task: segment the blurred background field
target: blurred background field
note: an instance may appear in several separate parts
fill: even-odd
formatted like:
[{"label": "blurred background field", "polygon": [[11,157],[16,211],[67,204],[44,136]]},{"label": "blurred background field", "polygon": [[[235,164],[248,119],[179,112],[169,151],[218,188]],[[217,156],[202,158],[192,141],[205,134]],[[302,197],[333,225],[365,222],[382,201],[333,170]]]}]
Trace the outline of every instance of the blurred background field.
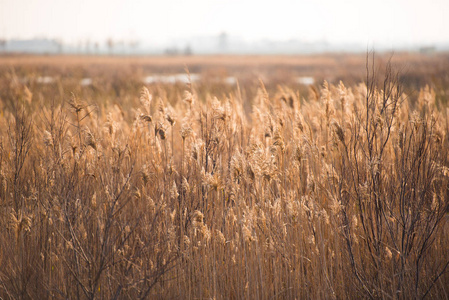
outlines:
[{"label": "blurred background field", "polygon": [[[247,112],[255,95],[259,80],[262,80],[269,91],[276,91],[277,85],[284,85],[298,91],[304,96],[310,89],[320,87],[325,80],[335,85],[341,80],[347,84],[357,84],[366,80],[366,54],[352,54],[348,53],[330,54],[300,55],[227,55],[185,56],[76,56],[0,55],[0,72],[3,86],[6,88],[12,75],[18,83],[26,85],[42,99],[54,98],[55,88],[60,92],[54,100],[61,101],[73,92],[91,101],[110,101],[126,106],[134,103],[142,85],[158,89],[168,87],[166,92],[180,95],[189,81],[193,84],[199,93],[209,93],[217,95],[224,95],[233,91],[239,86],[240,90],[244,95]],[[412,98],[416,98],[419,87],[430,85],[437,94],[437,98],[445,99],[447,94],[449,55],[443,52],[429,55],[416,53],[385,53],[376,55],[376,65],[379,70],[389,61],[399,69],[402,82]],[[0,91],[4,94],[9,91],[4,88]],[[171,101],[176,101],[174,97],[169,97]]]}]

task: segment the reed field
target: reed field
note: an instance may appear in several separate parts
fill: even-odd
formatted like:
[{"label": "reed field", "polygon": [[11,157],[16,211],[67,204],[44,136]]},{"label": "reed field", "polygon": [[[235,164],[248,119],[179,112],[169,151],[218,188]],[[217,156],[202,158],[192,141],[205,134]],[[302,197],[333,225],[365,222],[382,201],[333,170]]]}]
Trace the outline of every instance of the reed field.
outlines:
[{"label": "reed field", "polygon": [[449,54],[424,55],[400,53],[393,55],[336,54],[301,56],[229,56],[141,57],[1,56],[0,64],[0,299],[409,299],[449,299]]}]

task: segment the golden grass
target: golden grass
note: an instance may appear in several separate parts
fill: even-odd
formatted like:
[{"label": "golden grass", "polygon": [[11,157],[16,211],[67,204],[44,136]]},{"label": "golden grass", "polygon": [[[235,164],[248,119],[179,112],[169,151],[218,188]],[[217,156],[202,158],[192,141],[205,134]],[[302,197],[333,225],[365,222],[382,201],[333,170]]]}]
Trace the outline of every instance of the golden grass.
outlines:
[{"label": "golden grass", "polygon": [[[321,54],[299,55],[217,55],[167,56],[115,56],[63,55],[28,55],[24,54],[6,55],[0,55],[0,64],[5,65],[82,65],[86,66],[94,64],[105,65],[125,65],[129,64],[150,65],[158,65],[167,66],[174,65],[178,67],[186,65],[208,65],[221,66],[238,65],[249,66],[272,65],[306,66],[309,67],[318,66],[339,65],[342,61],[352,65],[360,65],[364,66],[366,58],[365,54],[343,54]],[[392,59],[394,63],[405,63],[414,64],[418,62],[431,64],[440,63],[447,58],[448,53],[439,53],[432,55],[405,52],[403,53],[396,53]],[[392,54],[378,54],[378,59],[388,59]]]},{"label": "golden grass", "polygon": [[341,83],[310,87],[309,92],[300,93],[288,86],[267,89],[260,81],[250,99],[243,86],[228,93],[211,94],[207,87],[156,85],[96,85],[102,92],[86,92],[80,89],[69,97],[70,84],[64,81],[49,86],[21,83],[16,71],[2,74],[0,123],[0,297],[13,299],[72,298],[106,299],[167,298],[261,299],[408,298],[416,297],[447,298],[449,282],[448,267],[449,150],[447,101],[434,87],[416,86],[419,92],[413,100],[402,89],[400,79],[388,65],[383,78],[368,75],[368,82],[346,86]]}]

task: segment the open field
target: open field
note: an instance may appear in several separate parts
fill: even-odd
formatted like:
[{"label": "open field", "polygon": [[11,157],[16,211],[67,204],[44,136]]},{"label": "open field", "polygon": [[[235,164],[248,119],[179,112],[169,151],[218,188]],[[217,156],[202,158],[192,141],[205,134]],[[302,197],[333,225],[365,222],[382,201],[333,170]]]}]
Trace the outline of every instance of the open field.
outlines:
[{"label": "open field", "polygon": [[[232,75],[249,75],[263,76],[273,79],[280,76],[282,72],[287,72],[286,76],[313,76],[319,81],[325,80],[329,81],[343,79],[348,79],[360,81],[365,75],[366,54],[324,54],[319,55],[278,56],[238,55],[184,56],[131,56],[127,57],[103,56],[49,56],[15,55],[0,56],[0,69],[5,70],[12,66],[21,69],[45,72],[49,75],[62,75],[79,70],[83,70],[85,74],[97,75],[106,73],[110,70],[121,70],[126,72],[141,73],[183,73],[186,65],[192,73],[210,72],[214,73],[225,72]],[[413,53],[399,53],[395,54],[380,54],[376,56],[377,60],[385,62],[391,58],[392,62],[402,67],[401,75],[418,77],[422,80],[427,80],[426,76],[437,76],[445,72],[449,63],[449,53],[441,53],[428,55]]]},{"label": "open field", "polygon": [[103,57],[0,56],[0,298],[7,299],[318,299],[382,299],[449,299],[449,54],[401,54],[376,56],[373,67],[372,56],[342,54],[305,56]]}]

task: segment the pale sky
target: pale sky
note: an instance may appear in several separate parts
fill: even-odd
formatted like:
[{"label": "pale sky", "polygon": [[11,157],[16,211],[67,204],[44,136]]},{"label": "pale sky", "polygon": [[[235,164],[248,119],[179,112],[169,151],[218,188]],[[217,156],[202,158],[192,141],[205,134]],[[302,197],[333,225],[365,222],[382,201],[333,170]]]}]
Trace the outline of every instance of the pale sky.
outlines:
[{"label": "pale sky", "polygon": [[307,41],[328,41],[332,43],[356,43],[370,45],[374,43],[391,44],[428,44],[449,42],[449,0],[443,0],[379,0],[375,1],[355,0],[278,0],[274,1],[252,0],[126,0],[0,0],[0,38],[27,38],[38,37],[59,38],[67,42],[90,39],[101,42],[109,38],[129,40],[133,39],[147,41],[157,45],[179,38],[197,37],[215,35],[225,31],[230,35],[252,41],[265,38],[276,40],[299,39]]}]

